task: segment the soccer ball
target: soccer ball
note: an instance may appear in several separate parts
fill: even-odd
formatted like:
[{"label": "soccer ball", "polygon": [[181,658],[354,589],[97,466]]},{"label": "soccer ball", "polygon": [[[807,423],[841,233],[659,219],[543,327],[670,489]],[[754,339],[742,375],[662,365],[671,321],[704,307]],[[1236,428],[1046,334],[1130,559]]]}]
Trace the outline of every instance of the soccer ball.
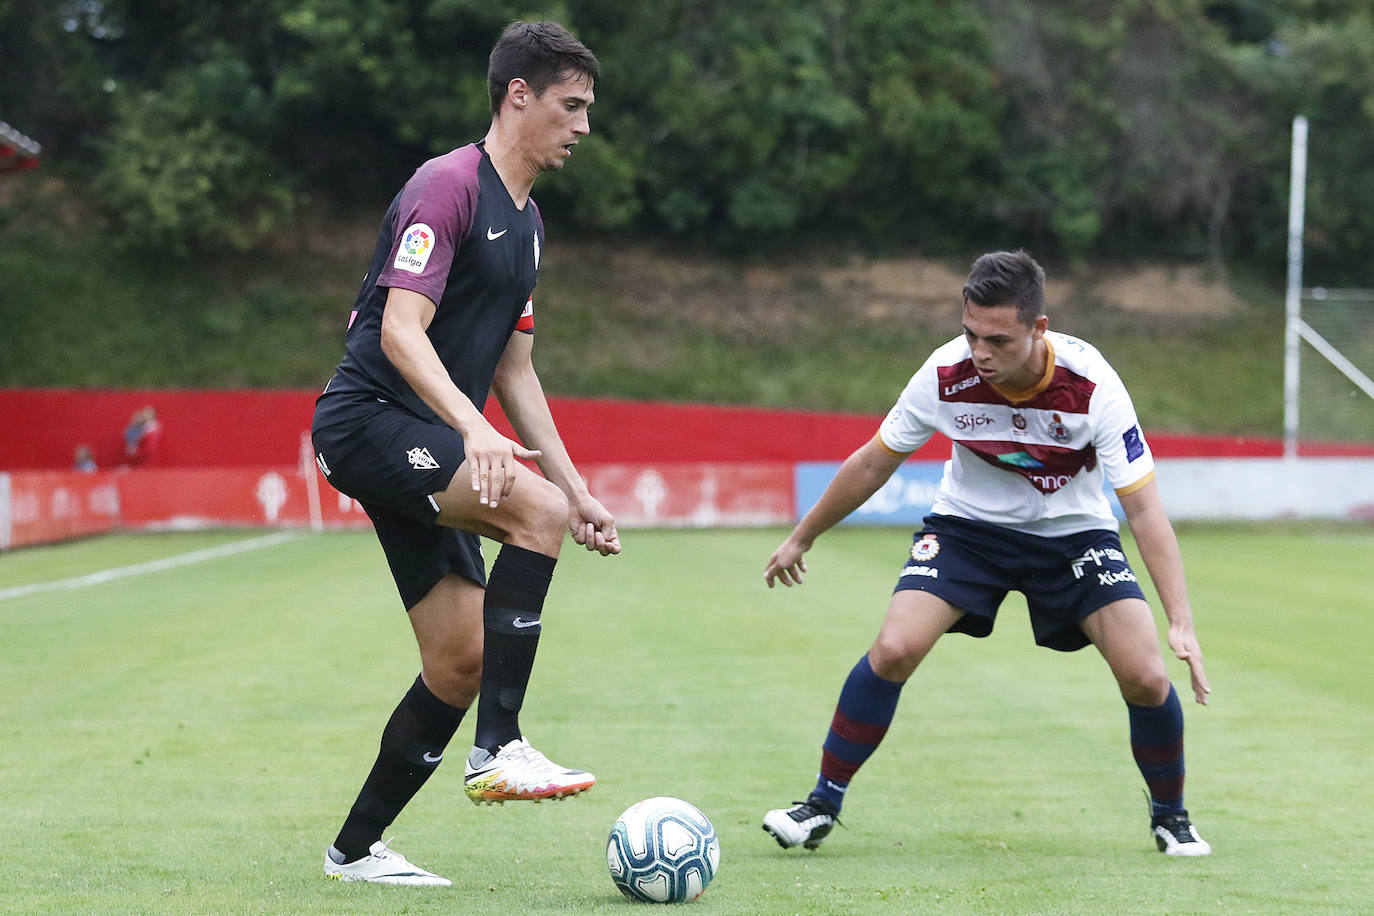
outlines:
[{"label": "soccer ball", "polygon": [[719,842],[712,824],[702,812],[687,802],[671,797],[655,797],[638,802],[626,810],[615,823],[608,839],[607,858],[611,879],[626,897],[643,902],[676,903],[695,899],[701,895],[716,873],[719,863]]}]

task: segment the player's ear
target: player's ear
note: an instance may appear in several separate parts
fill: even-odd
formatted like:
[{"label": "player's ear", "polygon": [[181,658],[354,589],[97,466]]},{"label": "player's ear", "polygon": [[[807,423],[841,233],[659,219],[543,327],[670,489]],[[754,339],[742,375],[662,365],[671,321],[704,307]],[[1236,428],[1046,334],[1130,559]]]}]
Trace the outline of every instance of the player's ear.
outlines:
[{"label": "player's ear", "polygon": [[1048,317],[1042,314],[1037,317],[1032,325],[1033,337],[1037,339],[1044,336],[1048,328]]},{"label": "player's ear", "polygon": [[517,109],[525,109],[529,103],[532,93],[528,84],[523,78],[516,77],[509,82],[507,92],[507,98]]}]

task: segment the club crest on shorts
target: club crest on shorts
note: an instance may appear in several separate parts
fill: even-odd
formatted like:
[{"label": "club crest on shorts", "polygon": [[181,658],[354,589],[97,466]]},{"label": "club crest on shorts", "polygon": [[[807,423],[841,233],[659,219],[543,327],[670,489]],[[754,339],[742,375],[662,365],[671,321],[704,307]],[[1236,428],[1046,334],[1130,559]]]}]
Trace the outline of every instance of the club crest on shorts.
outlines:
[{"label": "club crest on shorts", "polygon": [[438,469],[440,466],[425,447],[415,447],[407,451],[407,458],[412,468],[417,470]]},{"label": "club crest on shorts", "polygon": [[934,558],[941,551],[936,534],[926,534],[914,543],[910,552],[912,559],[919,562],[925,562]]}]

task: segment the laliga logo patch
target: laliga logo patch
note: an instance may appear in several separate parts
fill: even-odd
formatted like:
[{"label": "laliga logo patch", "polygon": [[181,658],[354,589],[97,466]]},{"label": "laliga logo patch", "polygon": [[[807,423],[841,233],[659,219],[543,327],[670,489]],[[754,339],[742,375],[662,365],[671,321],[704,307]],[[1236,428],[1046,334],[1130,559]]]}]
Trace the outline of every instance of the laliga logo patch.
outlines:
[{"label": "laliga logo patch", "polygon": [[434,232],[427,224],[417,223],[405,229],[392,267],[417,274],[422,273],[434,248]]},{"label": "laliga logo patch", "polygon": [[936,534],[926,534],[918,541],[913,544],[910,553],[914,561],[921,562],[926,562],[934,558],[941,551]]}]

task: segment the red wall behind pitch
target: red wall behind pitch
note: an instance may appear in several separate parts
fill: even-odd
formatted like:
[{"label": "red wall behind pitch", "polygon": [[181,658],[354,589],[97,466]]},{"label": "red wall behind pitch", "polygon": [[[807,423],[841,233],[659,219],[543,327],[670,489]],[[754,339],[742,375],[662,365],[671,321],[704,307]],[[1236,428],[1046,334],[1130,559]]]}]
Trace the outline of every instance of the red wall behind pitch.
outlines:
[{"label": "red wall behind pitch", "polygon": [[[297,465],[301,433],[309,429],[316,391],[295,390],[124,390],[0,389],[0,469],[68,469],[77,443],[89,443],[101,468],[115,468],[122,462],[122,430],[134,411],[148,404],[156,408],[163,428],[157,465],[175,468]],[[875,434],[881,415],[636,402],[604,399],[552,398],[551,405],[568,449],[577,463],[750,462],[840,460]],[[1274,457],[1282,454],[1280,440],[1169,434],[1145,430],[1156,457]],[[1372,446],[1303,446],[1304,455],[1374,455]],[[920,459],[944,459],[948,454],[948,441],[938,437],[919,452]],[[510,430],[493,401],[488,410],[499,427]]]}]

